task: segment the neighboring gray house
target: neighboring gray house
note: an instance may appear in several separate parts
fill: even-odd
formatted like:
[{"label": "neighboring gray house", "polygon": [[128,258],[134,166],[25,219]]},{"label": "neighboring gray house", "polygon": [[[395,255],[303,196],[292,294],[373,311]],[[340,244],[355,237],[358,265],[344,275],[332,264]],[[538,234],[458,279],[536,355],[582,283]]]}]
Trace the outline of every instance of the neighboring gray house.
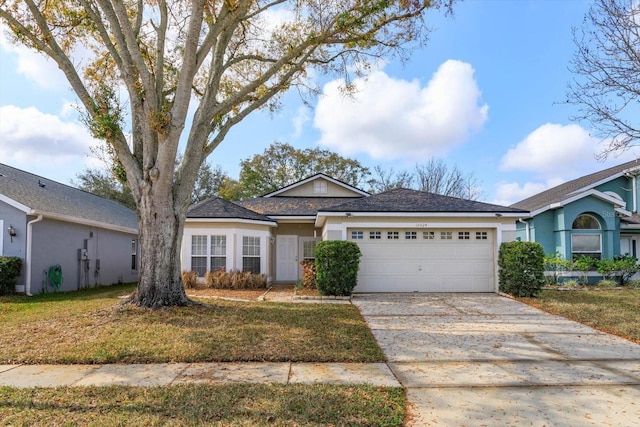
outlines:
[{"label": "neighboring gray house", "polygon": [[58,290],[70,291],[94,286],[136,281],[139,255],[137,221],[135,212],[115,202],[91,194],[0,163],[0,256],[19,256],[23,261],[22,273],[17,282],[16,291],[30,295],[54,290],[49,279],[51,268],[60,265],[63,281]]}]

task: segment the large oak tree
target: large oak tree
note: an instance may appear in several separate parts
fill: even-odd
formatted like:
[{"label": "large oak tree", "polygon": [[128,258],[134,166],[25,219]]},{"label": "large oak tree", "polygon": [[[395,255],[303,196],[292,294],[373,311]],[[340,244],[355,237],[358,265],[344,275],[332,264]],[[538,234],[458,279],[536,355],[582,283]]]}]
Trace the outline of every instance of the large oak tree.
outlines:
[{"label": "large oak tree", "polygon": [[[86,120],[94,136],[104,141],[120,163],[135,201],[139,224],[141,257],[138,287],[130,302],[139,306],[154,308],[190,304],[181,281],[179,255],[185,217],[200,166],[233,128],[252,112],[262,108],[277,109],[279,95],[293,86],[306,87],[312,85],[309,76],[322,72],[351,72],[365,61],[397,53],[402,54],[407,46],[418,46],[425,42],[429,31],[425,23],[425,12],[431,8],[450,8],[452,0],[70,0],[0,0],[0,17],[13,33],[15,42],[34,49],[53,59],[65,75],[86,112]],[[180,149],[183,157],[174,180],[174,163]]]}]

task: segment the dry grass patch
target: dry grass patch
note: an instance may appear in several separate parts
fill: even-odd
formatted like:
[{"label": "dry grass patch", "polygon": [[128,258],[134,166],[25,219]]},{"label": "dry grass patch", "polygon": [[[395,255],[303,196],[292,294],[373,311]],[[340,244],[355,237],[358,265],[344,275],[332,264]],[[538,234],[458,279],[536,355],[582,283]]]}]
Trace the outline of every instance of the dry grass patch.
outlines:
[{"label": "dry grass patch", "polygon": [[640,290],[636,289],[614,290],[566,291],[545,290],[536,298],[521,298],[520,300],[550,313],[559,315],[593,327],[602,331],[610,333],[626,338],[640,344]]},{"label": "dry grass patch", "polygon": [[223,426],[316,426],[327,425],[378,426],[401,426],[404,414],[404,395],[402,389],[365,386],[232,384],[228,385],[189,385],[151,388],[129,387],[63,387],[52,389],[20,389],[0,387],[0,417],[6,425],[48,426],[55,425],[104,425]]},{"label": "dry grass patch", "polygon": [[46,363],[57,364],[199,362],[228,361],[377,362],[384,361],[384,356],[357,309],[350,305],[330,305],[257,302],[253,303],[216,300],[207,300],[208,306],[180,307],[152,312],[131,307],[117,308],[118,296],[132,291],[134,287],[130,286],[34,297],[0,297],[0,322],[3,326],[3,344],[0,348],[0,364],[23,363],[31,364]]}]

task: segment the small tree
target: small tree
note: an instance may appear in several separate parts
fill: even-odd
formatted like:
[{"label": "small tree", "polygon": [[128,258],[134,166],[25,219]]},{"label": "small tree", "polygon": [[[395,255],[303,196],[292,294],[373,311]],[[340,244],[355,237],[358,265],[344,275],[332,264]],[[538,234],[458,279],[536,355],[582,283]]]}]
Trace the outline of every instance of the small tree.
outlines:
[{"label": "small tree", "polygon": [[566,271],[570,270],[571,266],[571,261],[566,259],[561,253],[557,252],[551,254],[547,254],[544,258],[545,277],[548,284],[554,285],[558,284],[559,279]]},{"label": "small tree", "polygon": [[499,267],[499,285],[501,291],[518,297],[535,297],[541,290],[544,283],[544,251],[541,245],[535,242],[517,242],[505,242],[500,246],[498,263]]},{"label": "small tree", "polygon": [[578,282],[582,285],[588,285],[588,272],[595,268],[596,260],[592,258],[585,255],[582,255],[575,258],[572,263],[572,269],[578,272]]},{"label": "small tree", "polygon": [[316,279],[319,292],[323,295],[334,295],[339,296],[350,295],[357,284],[357,276],[361,254],[360,250],[356,243],[348,241],[325,241],[317,243],[315,251]]},{"label": "small tree", "polygon": [[639,271],[638,260],[637,258],[628,255],[624,255],[616,258],[616,267],[618,271],[619,275],[619,282],[621,286],[627,284],[629,280],[633,275]]}]

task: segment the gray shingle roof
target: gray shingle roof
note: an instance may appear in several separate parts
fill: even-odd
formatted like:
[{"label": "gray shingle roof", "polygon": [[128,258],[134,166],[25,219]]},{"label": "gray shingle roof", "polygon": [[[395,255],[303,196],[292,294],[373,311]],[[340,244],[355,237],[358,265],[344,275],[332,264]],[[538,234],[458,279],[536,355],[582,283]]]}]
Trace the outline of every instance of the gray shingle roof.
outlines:
[{"label": "gray shingle roof", "polygon": [[360,199],[362,197],[286,197],[270,196],[272,197],[258,198],[237,202],[240,205],[246,208],[265,215],[274,216],[315,216],[319,210],[325,210],[330,207],[342,204],[343,203]]},{"label": "gray shingle roof", "polygon": [[137,219],[135,212],[118,203],[66,185],[0,163],[0,194],[5,196],[33,210],[38,214],[50,214],[64,216],[81,220],[93,221],[105,224],[133,229],[138,229]]},{"label": "gray shingle roof", "polygon": [[187,218],[218,218],[243,219],[273,222],[270,218],[231,202],[222,199],[218,197],[213,197],[191,206],[188,211]]},{"label": "gray shingle roof", "polygon": [[446,196],[409,189],[393,189],[373,196],[362,198],[335,206],[323,209],[321,211],[332,212],[413,212],[454,212],[477,213],[529,213],[525,210]]},{"label": "gray shingle roof", "polygon": [[597,183],[619,174],[628,169],[636,167],[640,167],[640,161],[637,159],[628,162],[569,181],[525,199],[511,205],[511,207],[534,211],[544,207],[561,201],[572,195],[578,194],[591,188]]}]

